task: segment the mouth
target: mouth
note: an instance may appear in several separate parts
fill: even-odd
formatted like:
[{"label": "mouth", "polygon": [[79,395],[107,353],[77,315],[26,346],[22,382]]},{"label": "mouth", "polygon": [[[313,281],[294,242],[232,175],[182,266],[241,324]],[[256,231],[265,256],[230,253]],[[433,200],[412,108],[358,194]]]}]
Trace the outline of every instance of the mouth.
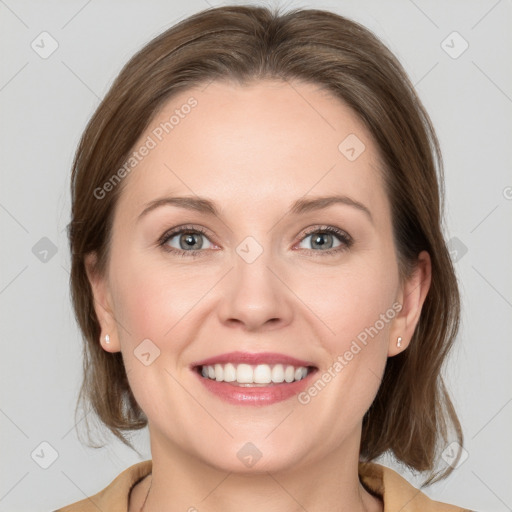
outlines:
[{"label": "mouth", "polygon": [[236,364],[231,363],[223,364],[218,363],[214,365],[200,365],[195,367],[196,372],[206,379],[222,382],[235,386],[250,387],[258,387],[279,385],[285,383],[291,383],[301,381],[317,369],[313,366],[298,366],[278,364],[273,365],[265,364],[252,365],[244,363]]},{"label": "mouth", "polygon": [[209,392],[230,403],[240,405],[268,405],[288,399],[301,392],[310,384],[312,375],[318,371],[317,367],[309,362],[280,354],[274,354],[266,353],[254,354],[238,352],[218,356],[193,364],[191,368]]}]

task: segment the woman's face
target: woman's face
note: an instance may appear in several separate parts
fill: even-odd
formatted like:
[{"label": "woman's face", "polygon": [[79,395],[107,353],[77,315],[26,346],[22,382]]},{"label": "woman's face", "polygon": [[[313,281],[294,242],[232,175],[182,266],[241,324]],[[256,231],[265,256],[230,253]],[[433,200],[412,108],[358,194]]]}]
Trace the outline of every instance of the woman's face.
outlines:
[{"label": "woman's face", "polygon": [[173,448],[229,472],[296,468],[347,450],[358,455],[362,419],[377,393],[387,357],[397,354],[396,337],[403,336],[402,350],[412,335],[425,291],[415,291],[415,282],[400,282],[392,231],[392,220],[376,147],[361,121],[343,104],[313,84],[262,81],[246,86],[217,82],[181,93],[166,104],[134,147],[139,159],[124,179],[113,223],[110,258],[107,275],[92,282],[103,335],[109,333],[112,342],[103,348],[122,353],[132,391],[148,418],[153,451]]}]

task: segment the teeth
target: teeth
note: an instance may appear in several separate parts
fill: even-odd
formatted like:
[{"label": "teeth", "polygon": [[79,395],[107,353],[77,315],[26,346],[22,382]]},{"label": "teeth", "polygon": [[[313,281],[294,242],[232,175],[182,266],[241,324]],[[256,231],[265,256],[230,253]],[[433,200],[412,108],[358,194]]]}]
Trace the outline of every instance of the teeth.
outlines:
[{"label": "teeth", "polygon": [[218,381],[223,381],[224,379],[224,369],[222,365],[218,364],[217,363],[214,367],[215,375],[215,379]]},{"label": "teeth", "polygon": [[241,364],[235,365],[231,363],[201,366],[201,373],[203,377],[222,382],[235,382],[241,384],[251,384],[288,383],[301,380],[307,376],[309,370],[305,367],[295,367],[291,365],[285,365],[279,364],[273,365],[261,364],[257,365]]},{"label": "teeth", "polygon": [[269,383],[272,381],[271,376],[271,370],[270,365],[262,364],[255,367],[253,377],[254,383],[263,384]]},{"label": "teeth", "polygon": [[233,364],[229,363],[225,365],[224,366],[224,382],[234,382],[236,379],[237,372],[235,367]]},{"label": "teeth", "polygon": [[[302,370],[305,369],[302,367],[300,367],[295,370],[295,380],[300,380],[306,376],[304,375]],[[306,371],[307,373],[307,370]]]},{"label": "teeth", "polygon": [[284,372],[284,378],[287,383],[288,381],[288,383],[293,381],[295,377],[295,368],[292,366],[287,366]]},{"label": "teeth", "polygon": [[279,364],[277,364],[272,368],[271,377],[272,382],[276,383],[280,383],[284,381],[285,377],[285,375],[283,365]]},{"label": "teeth", "polygon": [[253,383],[253,371],[251,366],[247,364],[239,364],[236,371],[236,381],[240,383]]}]

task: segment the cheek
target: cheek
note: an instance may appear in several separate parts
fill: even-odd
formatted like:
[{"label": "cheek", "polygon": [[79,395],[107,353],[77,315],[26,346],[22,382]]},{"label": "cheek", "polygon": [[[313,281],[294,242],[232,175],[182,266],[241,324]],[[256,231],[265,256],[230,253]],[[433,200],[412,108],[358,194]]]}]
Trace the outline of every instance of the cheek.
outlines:
[{"label": "cheek", "polygon": [[130,338],[135,342],[147,338],[161,341],[172,336],[173,332],[179,328],[181,320],[190,312],[198,301],[212,285],[213,281],[212,276],[202,276],[185,269],[170,268],[160,262],[154,262],[149,258],[135,257],[125,259],[114,271],[114,283],[115,307],[118,319],[130,334]]},{"label": "cheek", "polygon": [[392,260],[388,266],[380,262],[362,262],[355,265],[340,266],[328,272],[318,272],[306,280],[297,280],[294,285],[298,297],[303,298],[305,304],[317,317],[316,323],[324,326],[321,331],[323,340],[331,347],[330,352],[346,349],[351,340],[359,338],[364,341],[365,333],[371,332],[374,338],[386,336],[395,313],[392,307],[395,300],[398,284],[398,273],[390,269],[394,268]]},{"label": "cheek", "polygon": [[122,340],[134,343],[140,342],[143,338],[159,339],[164,331],[165,327],[172,319],[169,314],[173,304],[168,302],[171,298],[170,294],[166,294],[162,285],[162,279],[158,282],[150,268],[144,267],[139,271],[135,272],[131,269],[118,269],[115,290],[115,308],[118,319],[124,328],[120,334]]},{"label": "cheek", "polygon": [[[191,273],[166,270],[162,264],[157,265],[132,256],[121,261],[113,268],[112,277],[116,314],[122,327],[118,330],[120,339],[123,358],[129,383],[136,400],[150,420],[158,425],[161,419],[166,431],[181,442],[185,442],[186,434],[183,430],[183,422],[169,422],[169,411],[178,411],[185,417],[195,417],[198,413],[195,403],[180,384],[188,369],[181,364],[181,355],[191,339],[194,339],[197,326],[186,321],[194,312],[194,306],[212,285],[211,278],[206,280],[187,277]],[[144,353],[149,354],[144,362]]]},{"label": "cheek", "polygon": [[322,414],[316,407],[326,410],[344,412],[339,416],[333,412],[340,429],[360,420],[376,395],[387,359],[389,330],[396,315],[393,305],[395,301],[399,274],[391,269],[395,268],[392,259],[387,266],[382,259],[378,258],[345,268],[340,267],[326,275],[315,274],[314,287],[303,286],[296,294],[301,297],[307,297],[307,305],[321,321],[316,320],[319,330],[318,342],[326,355],[324,366],[314,382],[318,384],[307,390],[303,402],[315,401],[315,414]]}]

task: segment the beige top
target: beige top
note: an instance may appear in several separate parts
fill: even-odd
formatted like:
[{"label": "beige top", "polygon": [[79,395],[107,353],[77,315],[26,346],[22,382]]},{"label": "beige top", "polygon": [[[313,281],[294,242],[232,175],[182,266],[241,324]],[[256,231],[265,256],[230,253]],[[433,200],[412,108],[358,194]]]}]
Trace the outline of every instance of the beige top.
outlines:
[{"label": "beige top", "polygon": [[[415,488],[396,472],[384,466],[373,463],[359,463],[359,474],[361,481],[368,491],[381,498],[384,504],[384,512],[471,512],[466,509],[430,500],[424,493]],[[53,512],[98,512],[98,510],[112,512],[127,512],[130,492],[135,485],[152,471],[152,460],[147,460],[136,464],[126,469],[113,480],[105,489],[90,497],[59,509]]]}]

